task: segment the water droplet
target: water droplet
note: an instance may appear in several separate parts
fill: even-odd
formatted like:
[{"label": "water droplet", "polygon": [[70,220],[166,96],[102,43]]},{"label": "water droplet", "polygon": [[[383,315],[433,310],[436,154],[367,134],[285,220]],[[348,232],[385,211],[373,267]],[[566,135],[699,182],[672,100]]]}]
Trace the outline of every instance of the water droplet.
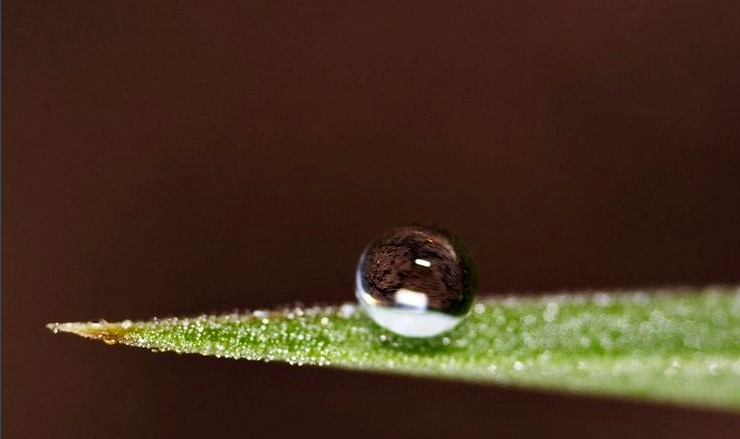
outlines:
[{"label": "water droplet", "polygon": [[354,313],[356,309],[355,305],[350,304],[346,303],[341,306],[340,310],[340,314],[342,317],[347,318],[351,317]]},{"label": "water droplet", "polygon": [[559,305],[554,302],[549,302],[546,307],[545,311],[543,313],[543,318],[546,322],[550,323],[554,321],[557,317],[559,312]]},{"label": "water droplet", "polygon": [[477,279],[475,265],[470,252],[458,238],[443,230],[426,226],[406,226],[389,231],[371,243],[361,255],[356,272],[356,294],[360,305],[377,324],[395,333],[410,337],[431,337],[445,332],[457,325],[470,309],[475,293]]},{"label": "water droplet", "polygon": [[611,303],[611,297],[609,294],[605,293],[601,292],[603,293],[598,293],[594,294],[593,299],[594,303],[599,307],[605,307],[610,305]]}]

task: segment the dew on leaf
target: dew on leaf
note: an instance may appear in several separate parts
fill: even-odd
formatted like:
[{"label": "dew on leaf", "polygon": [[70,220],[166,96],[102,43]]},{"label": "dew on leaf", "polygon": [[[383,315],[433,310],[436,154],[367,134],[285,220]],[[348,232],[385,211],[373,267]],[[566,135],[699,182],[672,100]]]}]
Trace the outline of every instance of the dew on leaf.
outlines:
[{"label": "dew on leaf", "polygon": [[360,305],[375,323],[395,333],[409,337],[431,337],[448,331],[457,325],[468,312],[472,304],[477,282],[475,265],[469,251],[459,239],[448,232],[434,227],[422,226],[407,226],[391,230],[370,243],[361,255],[356,272],[355,292]]}]

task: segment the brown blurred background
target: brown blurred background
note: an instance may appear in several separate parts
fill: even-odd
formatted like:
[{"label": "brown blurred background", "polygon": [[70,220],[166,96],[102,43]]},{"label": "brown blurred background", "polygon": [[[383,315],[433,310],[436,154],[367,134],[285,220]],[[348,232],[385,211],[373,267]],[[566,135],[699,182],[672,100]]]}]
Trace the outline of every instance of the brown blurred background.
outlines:
[{"label": "brown blurred background", "polygon": [[413,221],[437,222],[464,236],[478,258],[483,292],[499,292],[740,282],[740,4],[736,1],[550,1],[383,2],[346,0],[333,2],[234,1],[230,2],[68,1],[6,0],[2,6],[2,282],[2,436],[12,438],[311,436],[401,437],[616,436],[730,436],[740,431],[740,416],[720,413],[442,382],[147,352],[52,335],[42,326],[49,321],[133,318],[281,305],[297,300],[309,303],[351,300],[354,263],[365,243],[383,229]]}]

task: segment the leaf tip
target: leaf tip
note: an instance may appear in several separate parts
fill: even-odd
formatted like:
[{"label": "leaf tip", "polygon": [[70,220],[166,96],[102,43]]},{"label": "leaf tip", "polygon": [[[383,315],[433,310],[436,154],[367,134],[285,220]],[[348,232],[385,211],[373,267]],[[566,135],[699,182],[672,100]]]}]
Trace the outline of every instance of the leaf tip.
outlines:
[{"label": "leaf tip", "polygon": [[71,333],[86,338],[100,340],[108,344],[113,344],[117,343],[123,334],[121,326],[104,322],[76,322],[56,323],[49,323],[45,326],[55,334],[60,333]]}]

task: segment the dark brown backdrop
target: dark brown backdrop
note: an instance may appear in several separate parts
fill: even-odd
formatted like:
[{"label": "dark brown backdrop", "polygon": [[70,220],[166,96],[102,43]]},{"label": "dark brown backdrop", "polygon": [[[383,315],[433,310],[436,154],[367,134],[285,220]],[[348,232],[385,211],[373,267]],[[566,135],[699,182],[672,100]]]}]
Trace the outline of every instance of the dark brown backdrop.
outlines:
[{"label": "dark brown backdrop", "polygon": [[418,220],[442,223],[466,238],[479,260],[483,290],[491,292],[740,282],[740,8],[737,1],[584,1],[383,2],[346,0],[327,3],[270,1],[198,2],[5,0],[2,6],[3,93],[2,220],[2,436],[12,438],[249,436],[284,435],[306,429],[322,435],[450,437],[528,435],[728,436],[740,430],[740,417],[719,413],[410,379],[162,354],[104,345],[47,333],[45,322],[103,317],[114,319],[281,305],[295,300],[333,302],[351,299],[353,270],[359,251],[372,236],[390,226]]}]

